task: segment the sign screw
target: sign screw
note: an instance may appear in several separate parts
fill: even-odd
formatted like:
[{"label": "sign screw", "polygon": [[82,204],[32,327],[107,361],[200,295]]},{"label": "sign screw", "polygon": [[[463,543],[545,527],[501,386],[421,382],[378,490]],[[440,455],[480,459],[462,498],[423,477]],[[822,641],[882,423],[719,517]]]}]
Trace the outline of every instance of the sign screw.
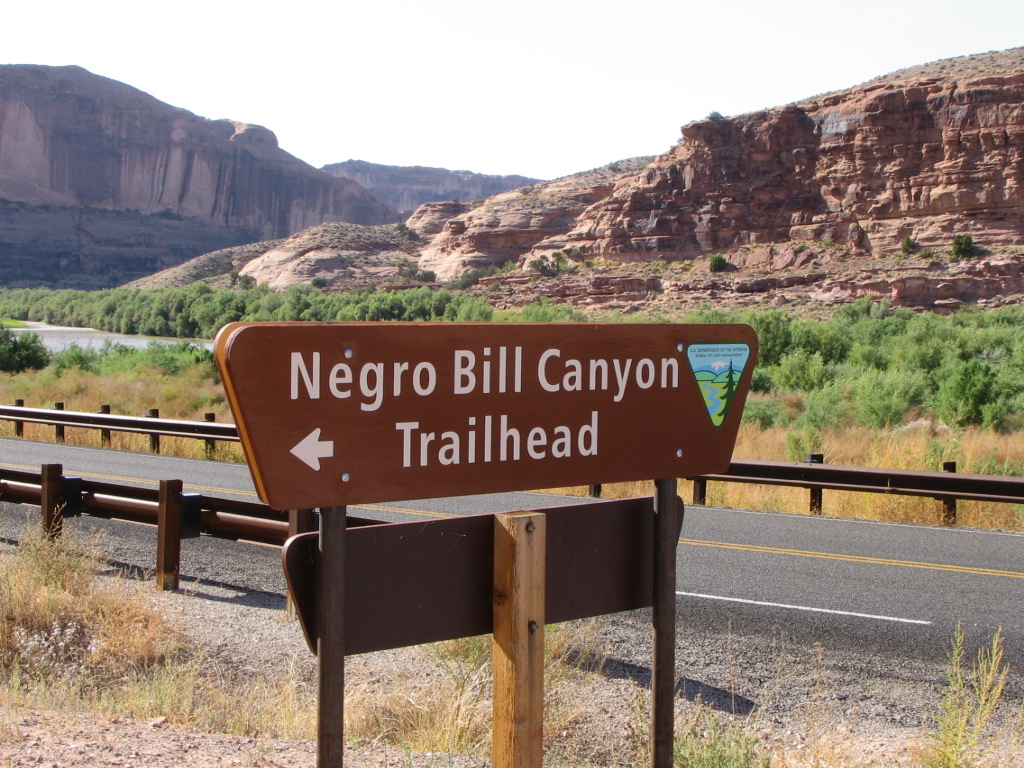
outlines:
[{"label": "sign screw", "polygon": [[354,357],[354,350],[350,348],[345,350],[344,354],[345,358],[350,359]]},{"label": "sign screw", "polygon": [[349,473],[343,473],[341,476],[342,481],[345,482],[349,482],[351,478],[351,477]]},{"label": "sign screw", "polygon": [[681,353],[684,351],[685,345],[682,343],[678,343],[677,346],[677,351]]},{"label": "sign screw", "polygon": [[680,458],[683,456],[684,452],[682,449],[677,449],[676,454],[677,457]]},{"label": "sign screw", "polygon": [[532,619],[528,624],[528,630],[531,634],[536,632],[538,628],[538,623]]},{"label": "sign screw", "polygon": [[531,522],[528,522],[525,527],[526,531],[530,533],[532,533],[535,529],[535,524]]}]

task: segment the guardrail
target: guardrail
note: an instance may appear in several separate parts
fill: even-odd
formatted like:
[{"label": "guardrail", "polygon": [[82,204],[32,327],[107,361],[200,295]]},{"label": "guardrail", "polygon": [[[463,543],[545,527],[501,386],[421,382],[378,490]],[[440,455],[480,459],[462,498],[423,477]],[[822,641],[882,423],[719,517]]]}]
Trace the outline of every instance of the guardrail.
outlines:
[{"label": "guardrail", "polygon": [[[178,589],[182,539],[196,538],[202,535],[267,544],[282,545],[290,536],[317,530],[315,510],[274,510],[260,503],[184,492],[182,480],[160,480],[159,489],[115,484],[64,475],[62,464],[47,464],[37,473],[0,468],[0,502],[40,506],[42,513],[41,525],[46,536],[56,538],[62,534],[64,518],[84,515],[156,525],[158,529],[155,575],[158,588],[168,590]],[[347,525],[351,527],[375,524],[381,522],[347,515]]]},{"label": "guardrail", "polygon": [[[956,473],[956,462],[946,462],[941,472],[878,469],[824,464],[822,454],[808,454],[806,462],[733,461],[726,473],[687,478],[693,482],[693,504],[706,504],[708,482],[736,482],[804,488],[809,490],[809,510],[813,515],[822,513],[822,489],[934,498],[942,504],[941,521],[944,526],[956,525],[956,507],[958,499],[1003,503],[1024,504],[1024,479],[1009,477]],[[235,424],[213,422],[214,414],[206,414],[206,421],[192,421],[160,419],[156,409],[150,409],[148,417],[117,416],[109,413],[109,406],[103,406],[96,413],[24,407],[21,400],[13,406],[0,406],[0,420],[14,421],[16,436],[23,436],[23,423],[53,424],[57,441],[63,443],[66,427],[100,429],[108,445],[110,431],[132,432],[150,435],[150,448],[158,453],[160,436],[205,439],[209,453],[217,440],[240,441]],[[601,486],[591,486],[591,496],[601,496]]]},{"label": "guardrail", "polygon": [[821,454],[810,454],[805,462],[733,461],[725,473],[693,478],[693,504],[706,504],[708,482],[736,482],[809,488],[809,511],[813,514],[822,514],[822,489],[934,498],[942,504],[941,523],[948,526],[956,525],[956,500],[971,500],[1000,503],[1024,504],[1024,478],[970,474],[956,474],[956,462],[946,462],[942,471],[894,470],[823,464]]},{"label": "guardrail", "polygon": [[206,413],[204,421],[175,420],[159,418],[159,409],[149,409],[145,417],[126,416],[111,414],[109,405],[102,405],[97,412],[66,411],[62,403],[56,403],[54,409],[26,408],[22,400],[16,400],[13,406],[0,405],[0,419],[14,422],[15,437],[24,437],[24,423],[34,423],[54,426],[56,442],[65,442],[67,427],[97,429],[101,431],[101,442],[105,445],[109,444],[111,431],[146,434],[150,436],[150,449],[155,453],[160,453],[160,436],[204,439],[208,451],[212,451],[217,440],[239,442],[240,438],[234,424],[215,422],[215,413]]}]

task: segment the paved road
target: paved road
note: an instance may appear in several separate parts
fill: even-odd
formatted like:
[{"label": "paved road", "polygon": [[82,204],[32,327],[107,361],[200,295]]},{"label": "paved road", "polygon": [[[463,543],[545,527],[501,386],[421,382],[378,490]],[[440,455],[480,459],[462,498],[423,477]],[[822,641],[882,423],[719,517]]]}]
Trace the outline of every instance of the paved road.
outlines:
[{"label": "paved road", "polygon": [[[954,629],[959,623],[970,641],[984,644],[1000,626],[1005,636],[1007,660],[1017,672],[1016,689],[1024,666],[1024,534],[898,525],[691,506],[687,508],[680,547],[678,578],[680,629],[689,633],[728,634],[738,640],[780,630],[807,643],[821,643],[823,647],[940,662],[946,658]],[[243,466],[14,440],[0,440],[0,466],[36,470],[43,463],[62,463],[66,473],[130,484],[155,485],[158,479],[182,478],[188,491],[255,498],[248,470]],[[393,503],[352,508],[352,514],[398,521],[541,507],[586,501],[548,494],[516,493]],[[233,576],[210,564],[218,548],[239,546],[206,539],[185,543],[183,575],[224,581],[255,589],[283,589],[278,557],[273,549],[247,547],[247,575]],[[0,536],[13,536],[11,510],[0,516]],[[263,563],[264,577],[251,576],[253,564]]]}]

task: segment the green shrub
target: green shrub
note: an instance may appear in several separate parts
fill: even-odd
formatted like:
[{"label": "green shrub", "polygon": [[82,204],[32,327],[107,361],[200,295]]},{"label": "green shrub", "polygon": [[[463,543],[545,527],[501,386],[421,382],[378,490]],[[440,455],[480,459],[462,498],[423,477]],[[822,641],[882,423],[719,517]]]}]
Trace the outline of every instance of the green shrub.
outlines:
[{"label": "green shrub", "polygon": [[917,243],[908,235],[903,238],[901,245],[901,253],[905,255],[910,255],[917,249]]},{"label": "green shrub", "polygon": [[708,256],[708,267],[710,272],[721,272],[727,270],[729,263],[724,255],[715,253]]},{"label": "green shrub", "polygon": [[765,430],[775,426],[785,424],[787,420],[783,403],[778,400],[757,400],[749,399],[745,405],[742,418],[743,424],[755,424],[760,430]]},{"label": "green shrub", "polygon": [[576,267],[570,268],[566,254],[561,251],[557,251],[549,255],[543,255],[529,262],[528,267],[531,270],[543,276],[551,277],[555,277]]},{"label": "green shrub", "polygon": [[[771,366],[778,364],[784,354],[791,349],[792,337],[792,316],[780,310],[744,312],[739,318],[728,318],[732,322],[745,322],[752,326],[758,338],[759,344],[758,365]],[[708,319],[708,322],[722,322]]]},{"label": "green shrub", "polygon": [[870,369],[858,377],[854,389],[854,419],[860,425],[877,428],[885,428],[902,423],[910,408],[921,405],[925,396],[925,384],[921,377],[900,369],[884,370]]},{"label": "green shrub", "polygon": [[36,334],[30,333],[15,334],[6,327],[0,326],[0,371],[14,373],[30,369],[40,369],[46,366],[50,360],[50,353]]},{"label": "green shrub", "polygon": [[809,353],[803,349],[798,349],[784,356],[772,372],[772,379],[777,388],[786,392],[793,392],[800,391],[807,392],[822,388],[825,384],[828,377],[828,371],[820,352]]},{"label": "green shrub", "polygon": [[994,390],[995,372],[991,365],[975,359],[960,364],[940,383],[936,397],[936,410],[945,423],[954,426],[977,425],[983,424],[983,407],[994,403],[997,398]]},{"label": "green shrub", "polygon": [[954,259],[963,259],[973,254],[974,248],[973,239],[971,235],[957,235],[953,237],[952,246],[952,255]]},{"label": "green shrub", "polygon": [[804,411],[795,422],[810,432],[816,433],[828,428],[840,428],[849,423],[850,409],[846,392],[843,387],[837,384],[830,385],[807,393],[804,398]]}]

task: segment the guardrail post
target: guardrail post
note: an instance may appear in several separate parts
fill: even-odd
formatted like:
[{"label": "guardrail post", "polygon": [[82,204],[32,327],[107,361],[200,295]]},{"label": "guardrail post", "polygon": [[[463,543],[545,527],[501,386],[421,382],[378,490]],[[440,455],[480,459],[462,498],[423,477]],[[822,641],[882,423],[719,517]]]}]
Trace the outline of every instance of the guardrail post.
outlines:
[{"label": "guardrail post", "polygon": [[[101,445],[105,447],[109,446],[111,442],[111,431],[108,429],[101,429],[100,432]],[[99,407],[98,413],[104,415],[109,415],[111,412],[111,406],[108,404],[104,404]]]},{"label": "guardrail post", "polygon": [[159,487],[158,528],[158,539],[156,581],[157,588],[166,591],[178,590],[179,579],[182,525],[182,480],[161,480]]},{"label": "guardrail post", "polygon": [[[216,441],[212,439],[206,439],[205,444],[206,457],[211,458],[215,452]],[[216,414],[211,412],[204,413],[204,421],[211,423],[215,422]]]},{"label": "guardrail post", "polygon": [[[941,497],[942,509],[941,525],[951,527],[956,525],[957,517],[957,501],[956,497]],[[942,472],[953,473],[957,472],[957,463],[954,461],[943,462],[942,468]]]},{"label": "guardrail post", "polygon": [[542,512],[500,513],[494,518],[493,695],[493,730],[492,763],[495,768],[541,768],[543,760],[543,703],[545,600],[545,516]]},{"label": "guardrail post", "polygon": [[46,464],[41,466],[41,488],[40,505],[42,509],[42,527],[44,536],[51,540],[55,540],[61,536],[63,528],[63,519],[61,513],[64,504],[63,493],[62,464]]},{"label": "guardrail post", "polygon": [[692,503],[695,505],[706,506],[707,502],[707,481],[702,478],[693,478],[692,481],[693,486]]},{"label": "guardrail post", "polygon": [[[150,450],[154,453],[160,454],[160,435],[157,433],[149,433]],[[146,417],[155,419],[160,417],[160,413],[158,407],[147,410]]]},{"label": "guardrail post", "polygon": [[[62,425],[55,425],[55,441],[59,443],[65,443],[65,427]],[[54,402],[54,409],[59,411],[64,410],[65,405],[64,402]]]},{"label": "guardrail post", "polygon": [[[823,507],[823,493],[821,488],[811,488],[809,491],[809,512],[813,515],[821,515]],[[823,454],[817,453],[811,453],[806,455],[805,462],[812,464],[822,464],[824,459]]]},{"label": "guardrail post", "polygon": [[[24,422],[18,421],[14,421],[14,431],[15,437],[22,438],[24,435]],[[14,402],[15,407],[24,407],[24,399],[16,399]]]}]

